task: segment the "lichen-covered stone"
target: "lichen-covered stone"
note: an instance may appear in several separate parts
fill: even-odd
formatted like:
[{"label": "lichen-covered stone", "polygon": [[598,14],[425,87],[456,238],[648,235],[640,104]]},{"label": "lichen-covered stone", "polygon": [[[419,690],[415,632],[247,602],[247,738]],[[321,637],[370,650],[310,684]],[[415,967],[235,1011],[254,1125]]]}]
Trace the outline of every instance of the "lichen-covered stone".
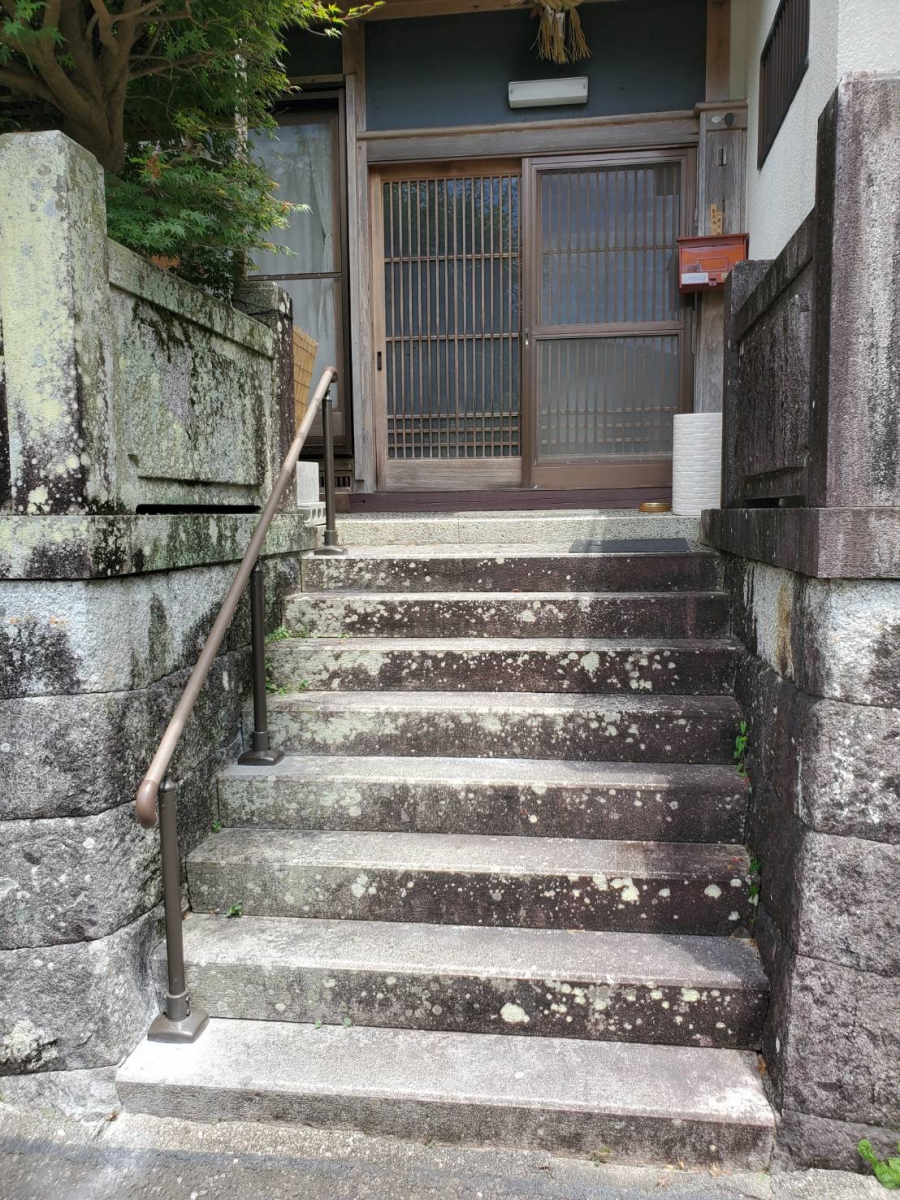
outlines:
[{"label": "lichen-covered stone", "polygon": [[161,932],[161,911],[155,910],[108,936],[96,940],[0,952],[0,1076],[100,1067],[116,1064],[141,1038],[156,1009],[150,959]]},{"label": "lichen-covered stone", "polygon": [[0,949],[89,940],[109,934],[148,910],[161,898],[157,838],[153,832],[142,829],[135,820],[133,804],[129,802],[93,816],[11,821],[0,823]]},{"label": "lichen-covered stone", "polygon": [[601,635],[612,638],[678,637],[682,638],[723,637],[729,632],[728,606],[724,594],[667,592],[622,594],[610,593],[503,593],[345,594],[337,592],[301,593],[290,598],[286,607],[286,624],[293,630],[320,637],[505,637],[509,638],[590,637]]},{"label": "lichen-covered stone", "polygon": [[308,556],[303,561],[303,589],[315,592],[336,590],[402,592],[574,591],[718,591],[721,583],[721,559],[713,553],[673,554],[606,554],[568,553],[555,547],[531,547],[527,553],[499,545],[492,554],[489,547],[434,547],[427,555],[401,546],[391,553],[351,552],[344,557]]},{"label": "lichen-covered stone", "polygon": [[528,837],[585,837],[598,839],[739,844],[743,841],[748,789],[731,766],[687,766],[675,763],[652,769],[641,765],[522,760],[427,758],[379,756],[363,757],[306,754],[287,757],[277,770],[232,765],[218,781],[220,815],[225,825],[343,830],[489,834]]},{"label": "lichen-covered stone", "polygon": [[900,1125],[900,1090],[897,1086],[897,1064],[900,1059],[900,978],[855,971],[836,964],[799,956],[794,959],[789,984],[789,1002],[780,1012],[787,1025],[782,1043],[783,1101],[787,1107],[823,1116],[875,1125]]},{"label": "lichen-covered stone", "polygon": [[223,913],[239,900],[249,915],[484,925],[740,936],[748,931],[753,916],[747,858],[741,847],[539,839],[473,838],[465,835],[431,838],[426,835],[237,829],[210,836],[187,860],[192,908]]},{"label": "lichen-covered stone", "polygon": [[759,660],[749,656],[737,667],[736,696],[749,724],[750,748],[764,778],[776,788],[782,801],[811,828],[823,832],[887,842],[900,842],[900,764],[897,751],[900,708],[859,705],[810,697]]},{"label": "lichen-covered stone", "polygon": [[[188,672],[178,672],[151,689],[129,692],[19,698],[0,702],[0,765],[6,785],[0,790],[0,819],[44,818],[86,815],[115,807],[134,794],[185,684]],[[235,739],[249,687],[249,652],[240,650],[217,658],[173,759],[173,773],[179,778],[209,757],[211,747],[226,746]]]},{"label": "lichen-covered stone", "polygon": [[[144,830],[137,822],[131,796],[124,803],[94,815],[0,822],[0,949],[41,946],[101,938],[141,915],[162,899],[158,829]],[[183,776],[176,775],[179,843],[183,859],[207,836],[218,811],[216,779],[225,762],[233,760],[241,747],[234,743],[216,751]]]},{"label": "lichen-covered stone", "polygon": [[799,953],[885,975],[900,975],[900,846],[839,837],[810,831],[804,833],[798,858],[798,900],[795,904],[793,941]]},{"label": "lichen-covered stone", "polygon": [[263,501],[269,490],[278,443],[278,406],[273,395],[274,338],[268,328],[111,242],[107,317],[117,362],[115,402],[120,427],[116,482],[121,505],[132,512],[139,503],[173,504],[197,502],[238,505]]},{"label": "lichen-covered stone", "polygon": [[515,693],[441,692],[421,693],[402,691],[371,693],[305,692],[271,698],[268,723],[275,744],[287,750],[320,753],[432,756],[436,749],[449,757],[516,757],[589,761],[721,763],[731,761],[740,714],[731,697],[709,696],[611,697]]},{"label": "lichen-covered stone", "polygon": [[[201,514],[186,512],[175,514],[141,514],[110,517],[90,516],[23,517],[0,513],[0,578],[45,580],[62,579],[91,579],[218,564],[242,559],[259,518],[255,514],[233,513]],[[290,554],[313,548],[316,543],[316,530],[304,526],[301,516],[287,512],[275,516],[264,544],[264,557]]]},{"label": "lichen-covered stone", "polygon": [[116,422],[114,412],[114,348],[108,317],[108,266],[103,172],[95,158],[58,131],[4,135],[0,139],[0,311],[3,323],[5,387],[10,439],[11,506],[17,513],[40,514],[116,510]]},{"label": "lichen-covered stone", "polygon": [[274,685],[292,690],[303,684],[317,690],[466,690],[506,692],[564,692],[582,694],[599,693],[629,695],[676,694],[730,694],[739,649],[726,640],[639,640],[469,638],[465,639],[370,638],[334,639],[311,638],[283,640],[270,648],[270,675]]},{"label": "lichen-covered stone", "polygon": [[[896,1156],[899,1133],[896,1127],[888,1128],[869,1125],[857,1122],[825,1118],[785,1107],[778,1115],[774,1165],[784,1170],[793,1171],[804,1169],[856,1172],[870,1177],[873,1191],[864,1195],[881,1196],[881,1187],[871,1177],[871,1169],[857,1153],[857,1143],[863,1139],[869,1140],[879,1157]],[[822,1180],[824,1186],[828,1186],[827,1178]]]},{"label": "lichen-covered stone", "polygon": [[810,695],[862,704],[886,706],[900,704],[900,673],[897,669],[897,647],[900,642],[900,580],[816,580],[761,563],[748,562],[728,555],[726,577],[733,601],[734,630],[748,649],[782,676]]},{"label": "lichen-covered stone", "polygon": [[[92,692],[112,693],[146,688],[171,674],[194,665],[234,577],[234,564],[84,582],[0,581],[0,698]],[[266,560],[265,571],[267,600],[274,624],[278,623],[283,595],[297,584],[298,563],[291,555]],[[224,650],[236,650],[250,641],[249,600],[245,594],[224,639]]]},{"label": "lichen-covered stone", "polygon": [[110,1119],[121,1108],[115,1084],[116,1066],[107,1067],[42,1071],[33,1074],[3,1075],[1,1087],[3,1102],[21,1110],[64,1115],[87,1121]]},{"label": "lichen-covered stone", "polygon": [[[733,938],[642,936],[520,928],[242,917],[235,920],[193,913],[184,926],[187,982],[194,1000],[214,1017],[337,1024],[349,1019],[355,1025],[711,1047],[749,1048],[757,1044],[767,1001],[767,983],[751,943]],[[161,996],[165,991],[165,958],[162,945],[155,956]]]}]

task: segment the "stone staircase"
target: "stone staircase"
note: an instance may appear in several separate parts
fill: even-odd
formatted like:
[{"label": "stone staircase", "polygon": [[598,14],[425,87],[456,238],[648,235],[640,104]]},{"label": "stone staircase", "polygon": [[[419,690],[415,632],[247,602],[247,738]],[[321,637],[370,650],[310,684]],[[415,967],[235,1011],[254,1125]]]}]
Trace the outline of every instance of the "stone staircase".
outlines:
[{"label": "stone staircase", "polygon": [[[736,659],[718,559],[710,553],[570,553],[564,544],[476,544],[435,537],[440,521],[397,521],[405,537],[433,537],[436,544],[385,544],[377,520],[355,523],[348,557],[306,559],[303,592],[288,599],[284,621],[292,637],[271,643],[270,729],[287,757],[273,769],[229,768],[219,786],[221,829],[198,847],[186,863],[193,914],[184,926],[189,987],[214,1019],[191,1047],[143,1043],[119,1071],[119,1091],[127,1108],[161,1115],[290,1121],[457,1142],[522,1145],[621,1160],[766,1167],[774,1122],[754,1056],[767,1004],[767,984],[750,936],[753,911],[749,865],[742,843],[746,796],[731,757],[740,716],[731,692]],[[553,531],[567,538],[578,523],[568,516]],[[472,534],[498,532],[485,517]],[[242,919],[223,915],[240,901]]]}]

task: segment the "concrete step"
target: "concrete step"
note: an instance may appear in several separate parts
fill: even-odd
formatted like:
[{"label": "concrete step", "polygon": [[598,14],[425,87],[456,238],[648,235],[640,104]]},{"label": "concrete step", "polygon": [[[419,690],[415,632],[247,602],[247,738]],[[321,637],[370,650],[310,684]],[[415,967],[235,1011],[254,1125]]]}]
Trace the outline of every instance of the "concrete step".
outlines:
[{"label": "concrete step", "polygon": [[431,756],[437,748],[446,757],[529,758],[593,761],[731,763],[734,741],[739,728],[740,712],[732,697],[627,696],[604,699],[590,696],[529,693],[381,691],[377,693],[305,691],[269,697],[269,726],[274,745],[290,751],[318,754]]},{"label": "concrete step", "polygon": [[536,510],[505,512],[369,514],[338,515],[337,522],[339,541],[346,546],[465,544],[528,544],[567,548],[579,540],[626,540],[685,539],[692,543],[699,541],[699,518],[643,514],[635,510]]},{"label": "concrete step", "polygon": [[571,553],[566,546],[557,549],[524,544],[504,546],[354,546],[345,557],[334,558],[305,555],[302,560],[303,589],[307,591],[462,592],[524,592],[605,591],[622,592],[717,591],[722,585],[721,559],[712,552],[676,553]]},{"label": "concrete step", "polygon": [[219,809],[224,825],[381,832],[462,833],[640,840],[737,843],[743,841],[747,798],[746,786],[731,765],[701,766],[516,759],[365,757],[291,754],[275,767],[255,768],[233,765],[218,779]]},{"label": "concrete step", "polygon": [[305,592],[288,596],[285,607],[285,624],[294,635],[325,637],[378,637],[427,638],[472,637],[511,638],[716,638],[729,635],[730,619],[727,595],[715,592],[596,593],[564,592],[421,593]]},{"label": "concrete step", "polygon": [[752,1055],[742,1051],[460,1033],[304,1025],[287,1022],[212,1020],[195,1044],[181,1045],[142,1042],[117,1071],[117,1091],[127,1111],[190,1119],[278,1121],[472,1145],[517,1146],[640,1162],[711,1164],[764,1170],[771,1154],[774,1120]]},{"label": "concrete step", "polygon": [[390,638],[293,638],[270,644],[267,651],[273,686],[295,690],[302,684],[320,690],[379,691],[384,690],[473,690],[499,692],[731,694],[739,653],[738,644],[722,639],[674,639],[663,642],[611,639]]},{"label": "concrete step", "polygon": [[[753,944],[739,939],[418,924],[249,917],[237,920],[194,913],[184,926],[188,986],[195,1003],[220,1017],[459,1031],[627,1041],[659,1044],[751,1048],[758,1044],[767,1005],[768,985]],[[165,993],[165,952],[161,945],[154,959],[161,998]]]},{"label": "concrete step", "polygon": [[743,847],[694,844],[368,832],[276,831],[265,829],[229,829],[207,838],[186,860],[192,908],[223,913],[239,902],[247,915],[399,921],[737,936],[749,929],[752,913],[748,859]]}]

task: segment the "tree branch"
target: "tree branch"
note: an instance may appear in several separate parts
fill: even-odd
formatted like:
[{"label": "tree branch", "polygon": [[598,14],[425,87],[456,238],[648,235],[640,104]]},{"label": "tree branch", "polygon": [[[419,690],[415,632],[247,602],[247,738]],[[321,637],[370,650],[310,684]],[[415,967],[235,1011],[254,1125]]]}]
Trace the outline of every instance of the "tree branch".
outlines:
[{"label": "tree branch", "polygon": [[132,71],[130,76],[132,80],[165,73],[171,71],[179,72],[185,67],[196,65],[211,61],[216,57],[215,51],[207,51],[183,57],[174,62],[167,59],[159,66],[142,68]]},{"label": "tree branch", "polygon": [[52,104],[55,103],[53,95],[45,84],[30,72],[20,72],[7,66],[8,67],[0,67],[0,85],[10,90],[41,99]]},{"label": "tree branch", "polygon": [[62,6],[60,17],[60,27],[64,37],[67,51],[71,54],[74,64],[73,78],[80,79],[85,89],[97,98],[97,103],[102,102],[102,88],[94,57],[90,47],[82,5],[67,3]]},{"label": "tree branch", "polygon": [[95,14],[90,26],[96,26],[101,43],[105,46],[115,49],[116,45],[115,35],[113,31],[113,19],[103,0],[91,0],[91,4]]},{"label": "tree branch", "polygon": [[42,25],[42,29],[45,30],[58,27],[61,7],[61,0],[46,0]]}]

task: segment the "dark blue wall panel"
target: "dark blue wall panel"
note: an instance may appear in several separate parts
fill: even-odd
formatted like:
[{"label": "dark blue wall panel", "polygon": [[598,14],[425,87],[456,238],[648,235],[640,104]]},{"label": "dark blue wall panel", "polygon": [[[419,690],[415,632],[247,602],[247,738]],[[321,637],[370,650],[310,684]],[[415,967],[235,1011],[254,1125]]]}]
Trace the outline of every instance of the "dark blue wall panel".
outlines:
[{"label": "dark blue wall panel", "polygon": [[[527,10],[373,22],[366,25],[367,128],[376,130],[535,121],[570,116],[600,116],[690,108],[705,96],[705,46],[706,0],[617,0],[580,6],[579,12],[592,57],[562,68],[540,61],[533,46],[538,25]],[[513,110],[508,107],[507,88],[508,81],[563,77],[586,74],[590,80],[588,105]]]},{"label": "dark blue wall panel", "polygon": [[287,76],[304,76],[342,74],[342,50],[340,38],[298,29],[290,29],[285,34],[286,52],[284,65]]}]

